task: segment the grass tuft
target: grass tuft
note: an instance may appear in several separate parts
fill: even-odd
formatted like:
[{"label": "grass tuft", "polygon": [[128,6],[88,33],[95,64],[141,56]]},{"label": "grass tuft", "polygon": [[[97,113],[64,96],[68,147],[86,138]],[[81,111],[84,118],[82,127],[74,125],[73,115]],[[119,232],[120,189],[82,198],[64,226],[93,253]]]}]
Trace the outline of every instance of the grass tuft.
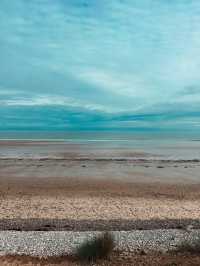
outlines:
[{"label": "grass tuft", "polygon": [[200,255],[200,235],[198,235],[197,234],[196,239],[191,239],[187,238],[177,247],[176,252],[181,253],[185,253],[196,254]]},{"label": "grass tuft", "polygon": [[110,233],[106,232],[101,235],[94,238],[83,243],[76,251],[76,257],[81,261],[93,262],[99,259],[105,259],[109,257],[109,256],[112,252],[114,248],[114,241],[113,237]]},{"label": "grass tuft", "polygon": [[179,246],[178,247],[176,251],[178,251],[180,253],[185,253],[196,254],[200,254],[200,242],[196,242],[194,243],[183,243]]}]

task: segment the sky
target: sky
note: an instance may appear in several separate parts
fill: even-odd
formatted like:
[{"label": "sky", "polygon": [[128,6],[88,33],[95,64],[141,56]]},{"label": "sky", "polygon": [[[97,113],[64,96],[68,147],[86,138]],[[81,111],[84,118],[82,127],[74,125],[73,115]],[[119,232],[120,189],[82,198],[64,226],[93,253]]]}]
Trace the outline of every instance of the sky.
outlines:
[{"label": "sky", "polygon": [[195,130],[200,133],[200,1],[193,0],[67,0],[0,0],[0,130],[31,129],[139,129],[152,130],[156,129],[171,130]]}]

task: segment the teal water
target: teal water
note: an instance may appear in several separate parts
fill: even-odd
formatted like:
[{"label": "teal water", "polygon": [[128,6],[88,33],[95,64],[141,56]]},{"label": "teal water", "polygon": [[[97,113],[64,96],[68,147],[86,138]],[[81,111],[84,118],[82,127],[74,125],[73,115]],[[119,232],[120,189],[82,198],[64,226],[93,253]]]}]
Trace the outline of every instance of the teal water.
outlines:
[{"label": "teal water", "polygon": [[176,141],[181,140],[200,141],[200,133],[182,132],[152,131],[43,131],[28,131],[22,130],[24,131],[0,131],[0,140],[34,140],[58,141],[77,142],[99,142],[97,141],[106,142],[128,142],[140,140],[145,140],[143,141],[152,140],[160,140],[164,141],[165,140]]}]

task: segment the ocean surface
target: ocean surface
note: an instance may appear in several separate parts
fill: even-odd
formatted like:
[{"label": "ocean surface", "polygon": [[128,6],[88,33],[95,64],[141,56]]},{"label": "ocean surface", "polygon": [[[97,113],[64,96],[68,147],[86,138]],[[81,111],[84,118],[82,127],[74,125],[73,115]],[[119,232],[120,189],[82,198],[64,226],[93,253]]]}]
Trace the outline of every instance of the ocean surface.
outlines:
[{"label": "ocean surface", "polygon": [[[59,158],[75,151],[74,156],[78,156],[78,153],[87,155],[87,150],[91,154],[95,155],[95,151],[103,158],[106,156],[122,158],[134,158],[135,155],[138,158],[143,158],[147,155],[151,158],[155,159],[158,158],[174,160],[200,160],[200,139],[198,135],[182,134],[173,134],[154,132],[150,133],[142,132],[116,132],[92,131],[88,132],[82,131],[71,132],[39,131],[11,131],[13,132],[0,131],[0,141],[5,144],[0,146],[0,158],[10,157],[47,157],[51,156]],[[29,143],[26,145],[19,145],[23,142]],[[8,143],[17,143],[17,145],[11,145]]]}]

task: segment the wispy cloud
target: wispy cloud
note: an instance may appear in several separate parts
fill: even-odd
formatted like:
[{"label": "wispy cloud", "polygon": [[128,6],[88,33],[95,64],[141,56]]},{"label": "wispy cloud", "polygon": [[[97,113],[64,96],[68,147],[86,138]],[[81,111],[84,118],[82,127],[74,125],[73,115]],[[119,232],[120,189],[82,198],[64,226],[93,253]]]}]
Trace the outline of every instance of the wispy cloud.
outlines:
[{"label": "wispy cloud", "polygon": [[138,90],[143,90],[144,92],[143,98],[147,93],[149,92],[144,90],[148,87],[147,86],[143,80],[138,77],[140,76],[134,76],[133,74],[121,73],[121,75],[120,76],[118,71],[117,71],[102,69],[103,70],[95,69],[89,69],[81,70],[81,68],[78,72],[78,77],[86,82],[87,82],[107,91],[111,91],[114,95],[117,94],[130,97],[134,97],[138,94]]},{"label": "wispy cloud", "polygon": [[7,107],[11,106],[25,107],[29,107],[34,106],[32,107],[39,106],[52,106],[50,107],[56,106],[71,107],[88,110],[95,111],[109,112],[111,111],[104,106],[98,105],[97,105],[80,101],[69,97],[60,97],[53,95],[47,95],[43,96],[39,95],[34,97],[24,98],[19,97],[16,99],[6,99],[0,100],[0,105],[3,106]]}]

